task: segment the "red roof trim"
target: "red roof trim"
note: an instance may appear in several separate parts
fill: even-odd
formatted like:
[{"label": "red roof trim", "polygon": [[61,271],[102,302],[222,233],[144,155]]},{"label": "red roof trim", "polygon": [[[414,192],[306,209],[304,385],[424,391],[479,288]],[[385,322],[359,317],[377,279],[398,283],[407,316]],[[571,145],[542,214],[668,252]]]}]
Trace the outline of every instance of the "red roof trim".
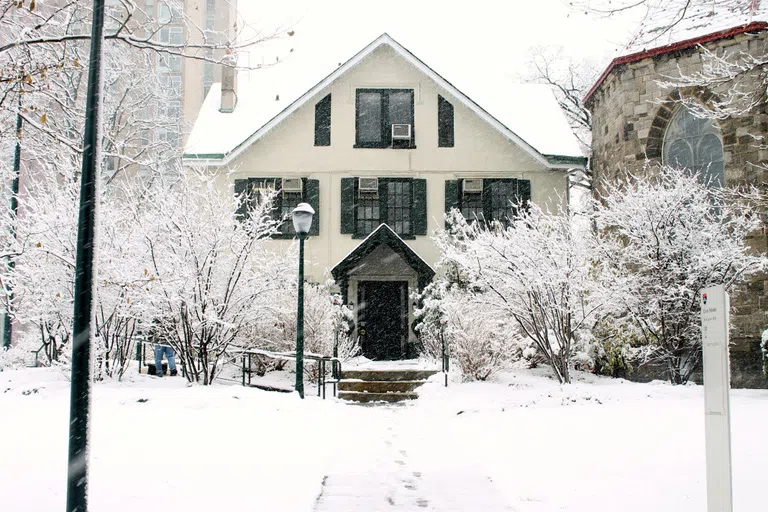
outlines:
[{"label": "red roof trim", "polygon": [[590,89],[584,97],[584,104],[588,103],[592,96],[615,67],[624,64],[639,61],[644,59],[687,48],[693,46],[709,42],[730,37],[747,32],[768,29],[768,23],[760,21],[716,32],[664,46],[638,52],[615,58],[601,75],[597,81]]}]

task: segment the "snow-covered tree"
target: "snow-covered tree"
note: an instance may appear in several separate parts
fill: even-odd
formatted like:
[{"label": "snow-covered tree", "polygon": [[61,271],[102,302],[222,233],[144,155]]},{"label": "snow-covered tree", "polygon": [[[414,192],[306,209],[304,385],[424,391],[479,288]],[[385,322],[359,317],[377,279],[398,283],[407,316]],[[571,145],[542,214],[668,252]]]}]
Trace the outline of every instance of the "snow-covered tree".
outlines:
[{"label": "snow-covered tree", "polygon": [[522,78],[527,82],[548,84],[553,88],[558,102],[564,113],[585,154],[589,154],[591,149],[591,141],[592,115],[583,102],[584,96],[599,75],[599,71],[592,63],[579,61],[568,55],[563,48],[538,46],[529,49],[529,59],[527,65],[527,69]]},{"label": "snow-covered tree", "polygon": [[766,268],[766,257],[749,249],[745,240],[747,235],[759,226],[759,219],[749,202],[733,200],[734,191],[706,187],[697,176],[675,168],[662,168],[657,176],[630,177],[624,182],[608,185],[604,196],[595,202],[595,219],[599,234],[595,251],[610,271],[605,301],[612,306],[614,325],[630,325],[643,343],[643,360],[664,362],[671,383],[684,384],[698,368],[701,358],[701,341],[699,323],[699,291],[704,287],[721,284],[729,290],[741,282],[752,272]]},{"label": "snow-covered tree", "polygon": [[589,237],[575,235],[576,228],[567,212],[549,213],[534,204],[519,208],[517,216],[504,225],[497,223],[485,225],[479,222],[468,223],[457,211],[450,213],[450,230],[440,233],[435,240],[442,253],[441,266],[453,266],[468,284],[482,293],[481,303],[499,315],[517,325],[522,335],[532,339],[560,382],[570,382],[571,357],[584,350],[588,326],[600,308],[601,301],[591,295],[596,281],[596,269],[589,245]]},{"label": "snow-covered tree", "polygon": [[279,225],[270,216],[271,196],[261,201],[251,201],[250,215],[245,219],[238,219],[236,213],[239,202],[250,199],[221,194],[217,182],[221,178],[199,169],[187,169],[173,180],[159,179],[144,193],[136,211],[146,251],[144,261],[135,263],[147,269],[151,282],[147,285],[152,317],[144,320],[158,324],[162,339],[173,347],[183,362],[189,380],[209,385],[216,377],[231,345],[235,344],[259,315],[259,306],[271,302],[273,291],[280,291],[284,279],[286,258],[271,251],[266,242]]}]

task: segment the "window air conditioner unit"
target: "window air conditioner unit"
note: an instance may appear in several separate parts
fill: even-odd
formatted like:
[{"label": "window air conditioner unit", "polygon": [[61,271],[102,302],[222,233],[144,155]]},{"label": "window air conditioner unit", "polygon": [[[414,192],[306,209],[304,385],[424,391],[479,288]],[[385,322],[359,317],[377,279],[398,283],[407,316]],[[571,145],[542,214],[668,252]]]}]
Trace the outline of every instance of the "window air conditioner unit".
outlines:
[{"label": "window air conditioner unit", "polygon": [[392,140],[406,140],[411,141],[411,124],[392,124]]},{"label": "window air conditioner unit", "polygon": [[282,178],[282,191],[285,193],[302,193],[302,178]]},{"label": "window air conditioner unit", "polygon": [[482,193],[483,189],[483,179],[463,179],[463,190],[464,194],[473,194]]},{"label": "window air conditioner unit", "polygon": [[378,178],[359,178],[358,189],[360,195],[378,194]]}]

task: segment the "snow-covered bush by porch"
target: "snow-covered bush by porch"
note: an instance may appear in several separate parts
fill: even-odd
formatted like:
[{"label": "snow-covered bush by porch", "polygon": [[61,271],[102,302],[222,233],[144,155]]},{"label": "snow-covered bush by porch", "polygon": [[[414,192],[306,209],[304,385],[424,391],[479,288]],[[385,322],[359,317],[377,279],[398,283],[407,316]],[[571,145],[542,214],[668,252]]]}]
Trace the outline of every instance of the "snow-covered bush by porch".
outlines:
[{"label": "snow-covered bush by porch", "polygon": [[441,278],[427,287],[421,297],[424,306],[416,311],[418,323],[417,328],[425,356],[440,362],[445,349],[452,364],[457,366],[464,379],[484,381],[509,365],[512,361],[520,359],[522,350],[516,329],[498,318],[483,302],[481,294],[474,294]]},{"label": "snow-covered bush by porch", "polygon": [[569,383],[571,359],[578,352],[585,352],[585,340],[588,336],[587,328],[597,312],[601,301],[591,296],[595,283],[595,267],[589,247],[589,239],[575,234],[575,227],[567,212],[549,213],[533,204],[518,208],[518,215],[506,226],[499,223],[488,225],[478,222],[469,223],[455,210],[448,215],[450,229],[439,233],[434,239],[442,253],[440,264],[446,278],[463,281],[466,289],[476,294],[476,302],[508,329],[518,329],[522,335],[533,341],[539,353],[551,367],[558,380]]},{"label": "snow-covered bush by porch", "polygon": [[643,342],[639,352],[643,362],[660,362],[665,365],[670,382],[684,384],[699,367],[701,352],[699,291],[704,287],[721,284],[728,290],[745,279],[751,272],[766,267],[766,256],[750,251],[745,240],[749,233],[759,228],[759,217],[749,204],[739,200],[735,190],[709,188],[685,171],[663,167],[657,176],[630,177],[625,181],[608,186],[602,199],[594,203],[599,242],[594,249],[609,274],[603,294],[605,304],[609,306],[609,319],[615,326],[630,330]]}]

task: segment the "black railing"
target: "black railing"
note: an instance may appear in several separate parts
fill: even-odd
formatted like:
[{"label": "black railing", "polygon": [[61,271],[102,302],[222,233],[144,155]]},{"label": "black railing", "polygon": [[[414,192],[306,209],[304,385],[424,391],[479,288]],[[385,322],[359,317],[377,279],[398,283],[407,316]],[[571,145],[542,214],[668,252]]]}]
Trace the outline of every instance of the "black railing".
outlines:
[{"label": "black railing", "polygon": [[442,345],[442,370],[441,370],[444,375],[444,379],[445,387],[448,387],[448,380],[449,368],[450,362],[449,353],[446,346],[444,335],[441,335]]},{"label": "black railing", "polygon": [[[304,359],[315,361],[318,367],[317,396],[326,399],[326,384],[330,383],[333,387],[333,396],[337,396],[337,385],[341,376],[341,361],[337,358],[318,354],[304,353]],[[242,358],[242,386],[255,386],[252,382],[252,375],[254,371],[252,368],[253,357],[265,357],[282,360],[296,360],[296,352],[274,352],[257,349],[241,350]],[[331,379],[326,378],[328,362],[331,364]],[[274,390],[285,391],[291,391],[286,390],[273,388]]]}]

